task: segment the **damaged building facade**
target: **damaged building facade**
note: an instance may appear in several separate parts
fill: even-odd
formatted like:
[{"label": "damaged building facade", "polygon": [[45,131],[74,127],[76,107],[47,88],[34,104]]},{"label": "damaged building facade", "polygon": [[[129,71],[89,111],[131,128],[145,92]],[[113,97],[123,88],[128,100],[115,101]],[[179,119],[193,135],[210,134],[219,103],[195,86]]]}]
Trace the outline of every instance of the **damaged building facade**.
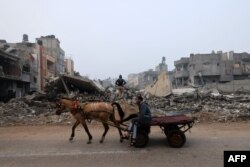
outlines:
[{"label": "damaged building facade", "polygon": [[65,58],[64,61],[64,65],[65,73],[69,75],[74,75],[74,62],[72,58]]},{"label": "damaged building facade", "polygon": [[28,80],[30,84],[29,89],[30,92],[35,91],[39,89],[38,82],[38,57],[37,44],[35,43],[31,43],[27,41],[22,41],[24,42],[16,43],[10,43],[6,44],[9,45],[9,49],[6,50],[9,51],[15,55],[20,58],[19,65],[21,66],[22,72],[22,73],[26,73],[26,75],[29,75],[29,79]]},{"label": "damaged building facade", "polygon": [[[2,77],[0,87],[0,89],[8,91],[10,88],[7,89],[5,85],[9,85],[14,92],[16,92],[14,97],[20,97],[28,93],[35,91],[43,91],[45,86],[48,81],[50,77],[55,77],[65,73],[64,64],[64,60],[65,54],[63,50],[60,46],[60,41],[53,35],[37,38],[35,43],[31,43],[28,39],[28,35],[24,34],[22,42],[16,43],[9,43],[5,40],[0,40],[0,49],[2,57],[0,66]],[[10,83],[10,78],[5,76],[10,76],[16,78],[15,82],[17,86],[13,85],[14,81]],[[6,97],[9,96],[5,93],[1,95]],[[8,61],[8,63],[2,63]],[[3,78],[3,73],[4,75],[4,81]],[[18,89],[22,89],[21,91]],[[19,72],[12,72],[17,71]]]},{"label": "damaged building facade", "polygon": [[36,38],[36,42],[39,46],[39,52],[40,56],[39,61],[39,75],[40,87],[42,91],[43,91],[46,84],[49,80],[50,78],[57,77],[64,73],[65,72],[64,63],[65,54],[64,50],[60,47],[60,42],[54,35],[50,35],[48,36],[41,36],[40,38]]},{"label": "damaged building facade", "polygon": [[220,83],[229,82],[233,80],[241,80],[250,78],[250,54],[246,53],[234,53],[233,51],[225,52],[220,51],[216,53],[214,52],[207,54],[190,54],[189,58],[186,57],[181,59],[174,62],[175,67],[174,80],[173,82],[175,87],[180,87],[190,85],[194,86],[195,85],[202,85],[214,83]]},{"label": "damaged building facade", "polygon": [[4,51],[0,49],[0,93],[1,91],[0,97],[0,101],[4,101],[5,102],[12,98],[16,97],[20,97],[25,94],[25,92],[29,91],[30,79],[30,75],[28,71],[22,70],[22,68],[20,65],[20,58]]},{"label": "damaged building facade", "polygon": [[36,38],[36,41],[42,45],[44,52],[42,53],[46,56],[47,62],[47,69],[48,76],[54,77],[55,76],[59,76],[59,75],[64,73],[64,64],[65,54],[64,50],[60,47],[60,42],[54,35],[51,35],[47,36],[41,36],[40,38]]}]

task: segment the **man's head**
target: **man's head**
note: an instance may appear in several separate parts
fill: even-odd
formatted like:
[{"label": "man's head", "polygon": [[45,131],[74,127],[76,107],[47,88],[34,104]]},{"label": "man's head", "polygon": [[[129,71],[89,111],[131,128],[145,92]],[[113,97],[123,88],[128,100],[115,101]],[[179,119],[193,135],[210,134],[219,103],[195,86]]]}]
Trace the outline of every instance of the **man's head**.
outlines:
[{"label": "man's head", "polygon": [[140,104],[143,100],[143,98],[141,94],[138,94],[136,97],[136,104],[140,105]]},{"label": "man's head", "polygon": [[122,75],[119,75],[119,78],[122,78]]}]

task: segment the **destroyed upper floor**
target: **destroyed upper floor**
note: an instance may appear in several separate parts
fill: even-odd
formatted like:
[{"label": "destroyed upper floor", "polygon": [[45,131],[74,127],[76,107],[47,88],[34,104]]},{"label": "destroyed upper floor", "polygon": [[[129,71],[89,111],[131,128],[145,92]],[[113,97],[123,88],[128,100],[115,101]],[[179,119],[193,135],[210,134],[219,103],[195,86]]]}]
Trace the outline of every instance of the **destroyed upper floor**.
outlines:
[{"label": "destroyed upper floor", "polygon": [[235,53],[232,51],[227,53],[220,52],[216,52],[218,53],[213,52],[209,54],[191,54],[190,57],[185,58],[181,58],[181,59],[174,62],[175,68],[175,72],[174,76],[176,85],[186,85],[190,83],[193,84],[199,84],[197,85],[209,83],[226,82],[234,80],[248,79],[250,74],[250,54],[244,52],[242,53]]},{"label": "destroyed upper floor", "polygon": [[0,49],[0,93],[1,91],[0,97],[0,101],[7,101],[12,98],[16,97],[20,97],[24,95],[25,93],[29,91],[30,85],[30,76],[29,71],[28,73],[30,67],[25,65],[24,66],[20,66],[20,58],[4,51]]}]

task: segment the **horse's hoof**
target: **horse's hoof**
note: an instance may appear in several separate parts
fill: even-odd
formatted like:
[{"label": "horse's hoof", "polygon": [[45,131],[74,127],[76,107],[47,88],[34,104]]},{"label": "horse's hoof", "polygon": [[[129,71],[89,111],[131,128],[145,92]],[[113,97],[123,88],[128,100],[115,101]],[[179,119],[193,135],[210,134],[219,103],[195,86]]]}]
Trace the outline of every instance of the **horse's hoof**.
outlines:
[{"label": "horse's hoof", "polygon": [[103,143],[103,140],[100,140],[100,143]]},{"label": "horse's hoof", "polygon": [[124,142],[123,141],[122,137],[120,140],[120,143]]},{"label": "horse's hoof", "polygon": [[87,144],[91,144],[91,141],[88,141]]},{"label": "horse's hoof", "polygon": [[73,137],[71,137],[70,136],[69,141],[72,141],[73,139]]}]

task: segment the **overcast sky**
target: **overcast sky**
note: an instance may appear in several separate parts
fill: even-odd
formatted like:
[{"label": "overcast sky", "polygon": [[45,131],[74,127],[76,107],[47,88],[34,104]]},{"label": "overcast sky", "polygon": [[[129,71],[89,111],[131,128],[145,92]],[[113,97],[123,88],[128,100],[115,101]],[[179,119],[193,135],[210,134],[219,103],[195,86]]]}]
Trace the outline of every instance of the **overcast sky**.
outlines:
[{"label": "overcast sky", "polygon": [[160,63],[163,56],[166,56],[166,62],[170,70],[174,69],[174,61],[184,57],[189,57],[190,53],[209,53],[213,50],[244,52],[250,53],[250,0],[141,0],[0,0],[0,39],[4,39],[8,42],[21,42],[23,34],[29,34],[29,42],[35,42],[35,38],[42,36],[54,34],[60,41],[66,55],[72,57],[75,63],[75,70],[94,79],[98,78],[103,79],[110,77],[117,77],[121,74],[126,78],[129,73],[138,73],[149,69],[153,69]]}]

